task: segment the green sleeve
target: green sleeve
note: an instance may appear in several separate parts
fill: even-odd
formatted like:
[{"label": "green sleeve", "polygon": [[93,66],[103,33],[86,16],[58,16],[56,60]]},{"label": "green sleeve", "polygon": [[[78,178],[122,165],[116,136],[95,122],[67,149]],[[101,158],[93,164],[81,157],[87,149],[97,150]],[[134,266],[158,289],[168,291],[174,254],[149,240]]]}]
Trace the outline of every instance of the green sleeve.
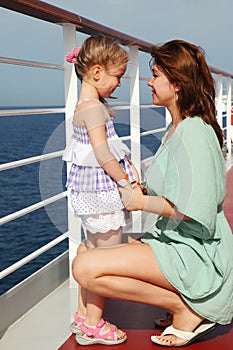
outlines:
[{"label": "green sleeve", "polygon": [[[182,214],[190,217],[195,221],[199,223],[202,230],[200,233],[200,238],[205,239],[213,238],[215,230],[217,214],[221,209],[221,205],[224,199],[225,193],[225,166],[221,150],[213,128],[205,123],[198,116],[184,121],[177,127],[176,131],[166,145],[166,154],[163,166],[160,174],[163,178],[162,182],[155,191],[158,195],[162,196],[172,202]],[[163,157],[162,152],[158,158],[158,163],[160,157]]]}]

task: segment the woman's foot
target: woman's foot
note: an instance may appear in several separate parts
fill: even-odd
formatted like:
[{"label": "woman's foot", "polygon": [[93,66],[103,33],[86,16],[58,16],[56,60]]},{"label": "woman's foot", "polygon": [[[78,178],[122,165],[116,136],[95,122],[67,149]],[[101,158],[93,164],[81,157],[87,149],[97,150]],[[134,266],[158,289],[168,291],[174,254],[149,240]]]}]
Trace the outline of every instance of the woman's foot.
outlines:
[{"label": "woman's foot", "polygon": [[192,332],[186,331],[182,331],[171,326],[167,327],[163,333],[162,336],[152,336],[151,338],[152,342],[153,342],[159,345],[170,347],[177,347],[189,345],[191,343],[192,343],[202,336],[203,336],[214,329],[215,328],[217,324],[213,322],[207,320],[203,320]]},{"label": "woman's foot", "polygon": [[[157,341],[158,340],[159,345],[172,346],[181,346],[188,342],[187,341],[186,335],[188,338],[194,330],[197,329],[204,319],[200,316],[188,310],[186,310],[182,313],[176,314],[173,315],[173,322],[172,326],[166,328],[165,330],[160,336],[156,336]],[[174,329],[179,331],[180,329],[181,333],[177,332],[173,332]],[[171,334],[169,333],[170,329],[172,331]],[[187,334],[181,332],[188,332]]]}]

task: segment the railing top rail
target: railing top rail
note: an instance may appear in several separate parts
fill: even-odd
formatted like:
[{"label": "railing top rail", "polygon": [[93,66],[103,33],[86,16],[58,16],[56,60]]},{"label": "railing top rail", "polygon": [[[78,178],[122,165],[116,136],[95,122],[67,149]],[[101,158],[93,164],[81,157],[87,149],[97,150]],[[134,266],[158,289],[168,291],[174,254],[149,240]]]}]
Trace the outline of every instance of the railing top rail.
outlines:
[{"label": "railing top rail", "polygon": [[[139,49],[150,54],[153,43],[148,42],[123,33],[85,18],[79,15],[39,0],[0,0],[0,5],[3,7],[20,13],[49,22],[57,24],[63,24],[67,23],[75,25],[77,31],[90,35],[101,33],[111,36],[119,40],[121,44],[129,46],[138,46]],[[211,73],[220,74],[227,77],[233,78],[233,74],[220,70],[210,66]]]},{"label": "railing top rail", "polygon": [[216,74],[220,74],[226,77],[228,77],[232,79],[233,78],[233,74],[226,72],[217,68],[213,67],[209,65],[209,68],[212,73]]},{"label": "railing top rail", "polygon": [[151,48],[152,44],[149,42],[144,41],[108,27],[95,22],[68,11],[42,1],[36,0],[0,0],[0,5],[8,9],[18,12],[43,20],[53,23],[60,24],[68,23],[73,24],[76,26],[77,31],[82,32],[89,35],[93,35],[98,33],[102,33],[106,35],[112,36],[118,39],[122,44],[131,46],[135,45],[144,51],[149,52]]}]

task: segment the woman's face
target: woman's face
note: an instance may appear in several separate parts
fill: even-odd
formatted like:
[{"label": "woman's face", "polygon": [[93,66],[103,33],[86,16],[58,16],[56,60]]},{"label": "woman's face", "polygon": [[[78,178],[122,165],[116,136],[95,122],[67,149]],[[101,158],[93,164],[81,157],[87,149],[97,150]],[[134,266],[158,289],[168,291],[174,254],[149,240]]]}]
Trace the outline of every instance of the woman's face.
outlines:
[{"label": "woman's face", "polygon": [[168,108],[169,110],[176,102],[176,92],[178,91],[177,87],[176,87],[172,84],[170,82],[164,73],[160,68],[160,67],[155,64],[154,64],[152,68],[153,75],[146,85],[150,86],[152,89],[152,100],[153,104],[160,106],[164,106]]}]

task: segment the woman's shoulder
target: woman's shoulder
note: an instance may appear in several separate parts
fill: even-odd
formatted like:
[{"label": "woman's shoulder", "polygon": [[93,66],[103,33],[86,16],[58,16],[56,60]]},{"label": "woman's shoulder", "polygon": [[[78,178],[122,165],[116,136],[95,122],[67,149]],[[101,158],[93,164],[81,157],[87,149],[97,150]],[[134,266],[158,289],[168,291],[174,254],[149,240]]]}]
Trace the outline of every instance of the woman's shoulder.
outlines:
[{"label": "woman's shoulder", "polygon": [[184,127],[182,128],[189,129],[191,128],[189,127],[196,129],[202,129],[204,128],[206,124],[202,118],[198,116],[195,116],[191,117],[186,117],[180,125]]},{"label": "woman's shoulder", "polygon": [[183,122],[178,125],[175,139],[176,145],[181,144],[192,153],[202,154],[207,153],[205,154],[210,154],[210,150],[215,156],[218,152],[222,157],[221,148],[220,150],[218,139],[212,126],[204,121],[201,117],[194,117],[190,118],[186,118]]},{"label": "woman's shoulder", "polygon": [[199,139],[203,137],[205,138],[209,135],[210,136],[214,136],[215,134],[213,129],[211,125],[207,124],[201,117],[195,116],[193,117],[189,117],[185,119],[182,123],[180,123],[178,130],[180,134],[181,134],[185,137],[186,136],[192,138],[190,139],[198,137]]}]

